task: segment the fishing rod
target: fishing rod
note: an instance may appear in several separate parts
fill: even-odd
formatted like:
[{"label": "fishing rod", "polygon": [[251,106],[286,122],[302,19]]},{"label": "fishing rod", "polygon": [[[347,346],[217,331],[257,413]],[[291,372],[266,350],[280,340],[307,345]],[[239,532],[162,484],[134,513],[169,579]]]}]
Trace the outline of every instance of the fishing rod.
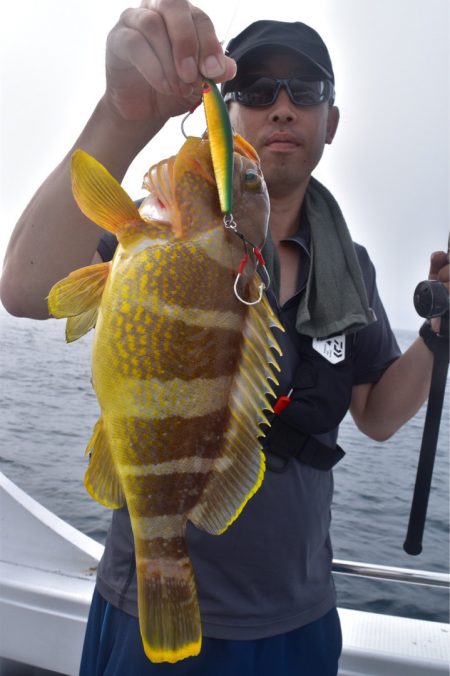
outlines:
[{"label": "fishing rod", "polygon": [[404,551],[410,555],[419,555],[422,550],[422,542],[432,478],[445,392],[449,363],[449,294],[442,283],[434,281],[420,282],[414,293],[414,302],[415,308],[419,315],[429,320],[434,317],[441,317],[441,323],[438,335],[434,337],[431,347],[433,354],[433,366],[430,389],[414,490],[407,533],[403,547]]}]

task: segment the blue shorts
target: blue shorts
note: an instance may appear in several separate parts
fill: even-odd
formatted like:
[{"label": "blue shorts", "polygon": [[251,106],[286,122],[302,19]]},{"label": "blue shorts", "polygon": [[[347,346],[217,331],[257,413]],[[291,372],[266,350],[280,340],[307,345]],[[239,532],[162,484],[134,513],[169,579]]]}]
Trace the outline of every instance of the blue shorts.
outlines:
[{"label": "blue shorts", "polygon": [[108,603],[95,590],[89,616],[79,676],[276,676],[336,676],[342,644],[339,617],[335,608],[318,620],[293,631],[267,638],[254,640],[226,640],[203,637],[202,650],[198,656],[182,660],[174,664],[162,663],[154,664],[148,660],[143,651],[137,618],[127,614]]}]

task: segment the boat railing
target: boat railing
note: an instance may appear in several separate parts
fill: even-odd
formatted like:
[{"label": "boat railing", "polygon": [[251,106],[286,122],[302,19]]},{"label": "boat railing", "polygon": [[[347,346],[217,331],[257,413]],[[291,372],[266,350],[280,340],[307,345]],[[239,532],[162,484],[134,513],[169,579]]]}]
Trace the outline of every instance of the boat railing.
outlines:
[{"label": "boat railing", "polygon": [[400,582],[409,584],[422,585],[433,587],[450,588],[450,575],[446,573],[380,565],[370,564],[343,560],[333,559],[333,573],[390,581]]}]

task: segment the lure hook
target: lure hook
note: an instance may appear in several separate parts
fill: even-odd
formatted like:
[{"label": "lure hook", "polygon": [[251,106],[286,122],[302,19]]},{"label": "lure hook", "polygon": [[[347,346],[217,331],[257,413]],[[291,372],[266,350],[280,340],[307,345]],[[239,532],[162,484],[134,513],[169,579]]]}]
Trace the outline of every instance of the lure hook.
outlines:
[{"label": "lure hook", "polygon": [[188,136],[185,131],[185,124],[187,120],[201,104],[202,100],[201,99],[196,103],[194,104],[192,108],[188,111],[182,119],[181,124],[181,131],[183,135],[188,140]]},{"label": "lure hook", "polygon": [[185,139],[188,139],[188,135],[186,134],[184,126],[187,119],[191,116],[192,112],[190,111],[188,111],[186,115],[182,118],[181,125],[181,131]]},{"label": "lure hook", "polygon": [[238,291],[238,283],[242,273],[238,273],[235,280],[234,287],[234,293],[238,300],[248,306],[252,306],[258,304],[262,300],[265,287],[264,283],[261,283],[258,288],[259,288],[259,296],[256,300],[252,301],[247,301],[241,297]]},{"label": "lure hook", "polygon": [[[259,291],[259,296],[256,300],[252,301],[247,301],[241,297],[238,290],[238,286],[239,280],[242,275],[246,265],[249,259],[249,254],[246,252],[239,266],[238,272],[233,287],[235,295],[239,301],[243,303],[248,306],[252,306],[258,304],[262,300],[264,292],[268,288],[263,281],[258,287]],[[261,254],[257,247],[253,247],[253,250],[259,262],[260,260],[264,261]],[[264,263],[264,267],[268,281],[271,282]],[[244,246],[246,246],[246,242],[244,240]]]}]

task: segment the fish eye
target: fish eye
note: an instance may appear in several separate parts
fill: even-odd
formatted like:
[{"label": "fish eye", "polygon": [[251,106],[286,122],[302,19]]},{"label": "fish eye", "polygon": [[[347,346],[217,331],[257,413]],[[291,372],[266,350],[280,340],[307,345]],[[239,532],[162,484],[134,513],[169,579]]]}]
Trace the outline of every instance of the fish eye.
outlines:
[{"label": "fish eye", "polygon": [[245,174],[245,184],[247,188],[253,191],[256,191],[261,189],[262,182],[261,177],[257,172],[251,170],[247,170]]}]

